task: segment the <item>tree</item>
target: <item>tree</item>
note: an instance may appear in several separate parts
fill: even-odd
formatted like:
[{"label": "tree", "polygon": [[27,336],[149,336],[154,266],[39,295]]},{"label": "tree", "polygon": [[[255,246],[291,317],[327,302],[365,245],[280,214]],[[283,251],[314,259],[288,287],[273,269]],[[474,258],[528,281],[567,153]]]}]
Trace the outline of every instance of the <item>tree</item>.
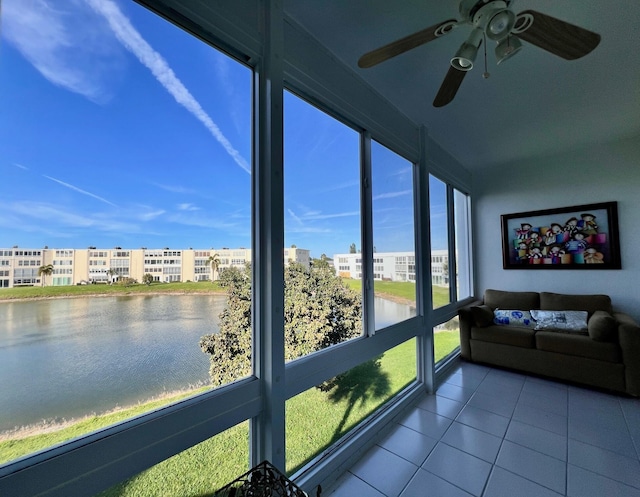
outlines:
[{"label": "tree", "polygon": [[319,259],[313,258],[312,260],[312,264],[314,268],[320,268],[331,269],[331,267],[329,263],[330,259],[323,253]]},{"label": "tree", "polygon": [[[285,360],[291,360],[313,352],[361,335],[362,331],[362,308],[360,294],[346,287],[329,266],[308,268],[298,263],[292,263],[285,268],[285,307],[284,311],[285,329]],[[200,342],[201,349],[210,356],[210,377],[214,385],[224,384],[251,374],[251,287],[250,268],[248,264],[244,269],[230,268],[221,275],[220,285],[228,289],[227,305],[220,315],[219,333],[203,336]]]},{"label": "tree", "polygon": [[50,276],[54,271],[54,266],[51,264],[46,264],[48,265],[43,265],[39,267],[38,272],[38,276],[41,277],[41,284],[44,288],[45,284],[45,276]]},{"label": "tree", "polygon": [[148,286],[154,281],[154,278],[152,274],[150,273],[145,273],[142,278],[142,283],[143,283]]},{"label": "tree", "polygon": [[218,270],[220,263],[219,255],[220,254],[216,253],[214,254],[209,256],[207,260],[207,264],[211,266],[211,277],[212,281],[218,280],[217,275]]},{"label": "tree", "polygon": [[114,276],[116,276],[118,274],[116,270],[112,268],[111,268],[107,270],[107,273],[109,277],[109,282],[111,285],[114,281]]},{"label": "tree", "polygon": [[201,339],[199,344],[203,352],[210,354],[210,375],[213,385],[222,385],[251,374],[251,292],[250,273],[248,269],[242,270],[236,267],[231,267],[223,272],[220,278],[220,285],[227,290],[227,303],[225,308],[219,316],[219,325],[220,331],[216,334],[205,335]]},{"label": "tree", "polygon": [[350,246],[349,254],[350,253],[352,254],[357,253],[356,244],[354,243],[353,242]]}]

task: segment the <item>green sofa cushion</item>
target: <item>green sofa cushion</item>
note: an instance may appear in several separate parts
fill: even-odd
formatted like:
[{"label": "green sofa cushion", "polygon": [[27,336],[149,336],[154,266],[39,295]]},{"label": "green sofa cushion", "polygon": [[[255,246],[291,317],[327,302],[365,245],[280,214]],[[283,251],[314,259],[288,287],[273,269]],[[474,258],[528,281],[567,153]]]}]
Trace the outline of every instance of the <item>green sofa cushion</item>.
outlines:
[{"label": "green sofa cushion", "polygon": [[578,310],[587,311],[590,317],[597,310],[607,311],[610,315],[613,311],[610,297],[607,295],[576,295],[560,294],[549,292],[540,292],[540,309],[547,310]]},{"label": "green sofa cushion", "polygon": [[485,305],[479,305],[470,307],[471,312],[475,322],[479,326],[484,327],[489,325],[493,323],[494,314],[492,310],[489,306]]},{"label": "green sofa cushion", "polygon": [[493,309],[499,308],[502,309],[517,309],[521,310],[540,309],[540,300],[538,292],[513,292],[489,289],[484,292],[484,303]]},{"label": "green sofa cushion", "polygon": [[617,342],[617,323],[614,317],[606,311],[595,311],[588,322],[588,333],[591,339],[602,342]]},{"label": "green sofa cushion", "polygon": [[547,331],[538,331],[535,336],[536,347],[540,350],[565,354],[573,356],[584,357],[612,363],[618,363],[622,362],[621,352],[619,347],[616,343],[600,342],[593,340],[588,336]]},{"label": "green sofa cushion", "polygon": [[471,339],[476,340],[526,348],[535,348],[535,330],[528,328],[509,326],[501,326],[493,325],[485,327],[473,327],[471,330]]}]

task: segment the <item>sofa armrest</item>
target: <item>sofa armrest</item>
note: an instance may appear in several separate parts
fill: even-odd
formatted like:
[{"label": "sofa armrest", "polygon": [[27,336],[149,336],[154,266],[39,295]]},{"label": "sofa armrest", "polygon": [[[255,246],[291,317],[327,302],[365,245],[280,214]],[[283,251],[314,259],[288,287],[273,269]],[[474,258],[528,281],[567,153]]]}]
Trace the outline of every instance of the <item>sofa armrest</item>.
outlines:
[{"label": "sofa armrest", "polygon": [[483,304],[481,300],[477,300],[463,307],[458,310],[460,331],[460,343],[461,357],[467,360],[472,360],[471,355],[470,343],[471,335],[471,327],[475,325],[475,321],[471,311],[471,307]]},{"label": "sofa armrest", "polygon": [[614,312],[613,315],[619,324],[618,329],[618,336],[619,342],[622,352],[622,356],[625,367],[625,371],[626,389],[629,394],[636,396],[640,396],[640,328],[633,318],[626,313]]}]

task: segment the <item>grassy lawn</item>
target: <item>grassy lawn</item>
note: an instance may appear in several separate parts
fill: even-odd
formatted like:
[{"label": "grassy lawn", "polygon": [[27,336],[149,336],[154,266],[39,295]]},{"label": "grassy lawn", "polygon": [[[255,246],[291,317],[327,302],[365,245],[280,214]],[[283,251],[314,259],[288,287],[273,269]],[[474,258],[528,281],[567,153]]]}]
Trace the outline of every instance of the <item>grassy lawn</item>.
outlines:
[{"label": "grassy lawn", "polygon": [[[415,291],[415,283],[407,282],[374,281],[374,291],[376,296],[384,297],[386,296],[397,297],[415,302],[416,298]],[[434,308],[442,307],[450,302],[449,293],[449,287],[432,286],[432,290],[433,294]],[[351,279],[343,278],[343,281],[348,287],[360,292],[362,291],[362,281],[358,279]]]},{"label": "grassy lawn", "polygon": [[[415,378],[416,368],[415,338],[384,353],[380,358],[352,369],[330,390],[322,391],[314,387],[286,402],[287,472],[293,473],[318,453],[329,446],[391,398]],[[171,458],[100,494],[100,497],[205,496],[233,479],[248,469],[248,423],[244,422]],[[92,417],[58,431],[17,440],[0,442],[0,462],[5,462],[118,422],[178,400],[194,392],[156,401],[102,416]],[[436,333],[436,351],[450,350],[457,339],[457,331]]]},{"label": "grassy lawn", "polygon": [[63,297],[103,295],[116,295],[129,294],[134,295],[148,293],[201,293],[224,292],[217,282],[210,282],[204,281],[200,282],[152,283],[151,285],[135,284],[127,287],[117,284],[109,285],[105,284],[61,286],[33,287],[23,287],[0,289],[0,300],[5,300],[36,298]]},{"label": "grassy lawn", "polygon": [[[292,474],[316,455],[331,445],[414,380],[416,372],[416,340],[411,339],[373,360],[356,367],[346,373],[328,389],[311,388],[286,402],[286,433],[287,473]],[[204,497],[248,470],[248,422],[243,422],[101,493],[100,497],[125,496],[129,497],[178,496]],[[0,464],[111,425],[176,401],[205,389],[198,390],[150,402],[104,415],[90,417],[56,431],[0,442]],[[105,294],[140,293],[191,293],[220,291],[219,285],[208,282],[137,285],[127,287],[100,285],[9,289],[0,291],[0,298],[24,298]],[[435,358],[438,362],[460,344],[458,330],[446,330],[435,333]],[[411,283],[389,282],[376,282],[376,292],[415,301],[415,285]],[[434,287],[434,299],[448,303],[448,289]],[[361,282],[357,280],[344,280],[351,288],[361,290]]]},{"label": "grassy lawn", "polygon": [[360,365],[345,373],[331,390],[326,392],[314,387],[287,401],[286,408],[286,448],[288,473],[293,473],[317,454],[331,445],[378,408],[389,400],[416,378],[416,340],[412,339],[388,351],[378,358]]}]

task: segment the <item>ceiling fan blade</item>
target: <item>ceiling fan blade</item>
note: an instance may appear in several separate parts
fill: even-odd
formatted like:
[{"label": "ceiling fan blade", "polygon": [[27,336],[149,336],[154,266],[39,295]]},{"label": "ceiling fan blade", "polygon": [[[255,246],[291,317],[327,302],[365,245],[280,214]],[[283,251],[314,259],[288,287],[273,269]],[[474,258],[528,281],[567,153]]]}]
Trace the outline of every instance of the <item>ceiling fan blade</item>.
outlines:
[{"label": "ceiling fan blade", "polygon": [[358,60],[358,66],[361,68],[367,68],[371,67],[416,47],[434,40],[439,37],[449,33],[459,23],[454,19],[443,22],[410,35],[367,53]]},{"label": "ceiling fan blade", "polygon": [[[519,14],[513,31],[518,37],[566,60],[572,60],[580,58],[586,55],[596,48],[601,39],[600,35],[585,29],[536,11],[528,10]],[[518,32],[518,20],[524,15],[531,15],[534,22],[522,32]]]},{"label": "ceiling fan blade", "polygon": [[453,100],[462,82],[468,71],[462,71],[450,66],[441,86],[433,102],[433,107],[441,107],[446,105]]}]

